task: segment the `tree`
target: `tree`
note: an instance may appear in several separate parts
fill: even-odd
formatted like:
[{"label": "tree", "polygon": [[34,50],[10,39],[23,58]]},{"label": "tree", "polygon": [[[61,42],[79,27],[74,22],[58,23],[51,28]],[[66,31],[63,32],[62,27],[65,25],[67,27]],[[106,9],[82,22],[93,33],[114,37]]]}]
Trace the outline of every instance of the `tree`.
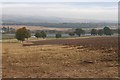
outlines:
[{"label": "tree", "polygon": [[40,33],[42,38],[43,38],[43,39],[47,37],[46,33],[44,31],[40,31],[42,32]]},{"label": "tree", "polygon": [[62,35],[58,33],[57,35],[56,33],[56,38],[61,38],[62,36]]},{"label": "tree", "polygon": [[104,27],[103,31],[104,29],[104,34],[107,35],[112,35],[112,32],[110,28],[108,27]]},{"label": "tree", "polygon": [[120,29],[118,29],[118,34],[120,34]]},{"label": "tree", "polygon": [[96,29],[92,29],[91,31],[91,35],[97,35],[97,30]]},{"label": "tree", "polygon": [[98,35],[102,36],[104,33],[102,29],[101,29],[97,31]]},{"label": "tree", "polygon": [[25,40],[25,38],[29,38],[31,35],[29,31],[24,27],[23,28],[19,28],[16,32],[15,37],[18,39],[16,40],[23,41]]},{"label": "tree", "polygon": [[79,36],[80,38],[81,34],[84,34],[86,32],[80,28],[79,28],[75,30],[75,34]]},{"label": "tree", "polygon": [[8,33],[9,29],[8,31],[8,28],[4,27],[2,27],[2,31],[3,29],[4,33]]},{"label": "tree", "polygon": [[29,39],[27,38],[31,37],[31,33],[30,30],[26,30],[26,33],[25,38]]},{"label": "tree", "polygon": [[74,36],[76,34],[74,32],[70,32],[69,34],[70,36]]},{"label": "tree", "polygon": [[36,32],[34,36],[37,38],[40,38],[41,37],[41,33],[40,32]]}]

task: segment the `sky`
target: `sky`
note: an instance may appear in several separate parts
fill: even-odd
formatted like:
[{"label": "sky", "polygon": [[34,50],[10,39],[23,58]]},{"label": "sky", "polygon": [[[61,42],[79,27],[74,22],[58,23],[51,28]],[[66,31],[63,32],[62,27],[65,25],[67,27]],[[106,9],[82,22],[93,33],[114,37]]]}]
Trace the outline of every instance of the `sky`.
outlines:
[{"label": "sky", "polygon": [[[0,0],[0,2],[6,2],[8,3],[3,3],[2,6],[2,14],[5,15],[22,16],[26,16],[30,17],[28,16],[35,17],[52,17],[69,18],[83,19],[102,20],[110,20],[117,21],[118,15],[117,17],[118,13],[118,6],[117,4],[118,0],[90,0],[88,1],[89,0],[84,0],[84,2],[81,1],[83,0],[68,0],[70,1],[66,0],[33,0],[35,1],[31,0],[16,0],[18,1],[14,0]],[[105,3],[104,1],[105,1],[106,1]],[[108,3],[107,1],[109,1]]]},{"label": "sky", "polygon": [[119,0],[0,0],[0,2],[119,2]]}]

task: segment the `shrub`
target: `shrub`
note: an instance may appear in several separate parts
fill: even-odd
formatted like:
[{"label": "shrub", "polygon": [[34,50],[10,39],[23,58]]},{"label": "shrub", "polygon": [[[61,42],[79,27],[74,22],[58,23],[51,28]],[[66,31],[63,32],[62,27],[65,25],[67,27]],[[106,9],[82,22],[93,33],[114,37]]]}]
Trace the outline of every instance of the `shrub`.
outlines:
[{"label": "shrub", "polygon": [[60,34],[56,34],[56,38],[61,38],[63,36]]}]

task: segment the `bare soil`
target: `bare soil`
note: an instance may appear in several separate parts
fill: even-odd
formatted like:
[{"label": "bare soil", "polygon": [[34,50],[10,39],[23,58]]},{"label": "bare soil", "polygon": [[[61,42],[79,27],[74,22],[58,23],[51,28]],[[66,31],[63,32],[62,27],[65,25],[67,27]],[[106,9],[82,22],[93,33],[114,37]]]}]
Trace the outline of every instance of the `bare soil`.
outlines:
[{"label": "bare soil", "polygon": [[[117,40],[116,36],[115,38],[107,37],[109,38],[92,38],[80,39],[60,40],[54,40],[34,41],[30,41],[34,44],[37,44],[35,45],[24,46],[20,43],[7,43],[7,42],[2,44],[3,49],[2,47],[3,67],[3,78],[57,78],[61,77],[68,78],[70,77],[75,78],[117,78],[118,76],[118,62],[117,45]],[[84,45],[82,44],[86,44],[86,46]],[[91,45],[91,46],[89,45],[90,43]],[[101,42],[102,39],[102,44]],[[92,41],[91,43],[89,42]]]}]

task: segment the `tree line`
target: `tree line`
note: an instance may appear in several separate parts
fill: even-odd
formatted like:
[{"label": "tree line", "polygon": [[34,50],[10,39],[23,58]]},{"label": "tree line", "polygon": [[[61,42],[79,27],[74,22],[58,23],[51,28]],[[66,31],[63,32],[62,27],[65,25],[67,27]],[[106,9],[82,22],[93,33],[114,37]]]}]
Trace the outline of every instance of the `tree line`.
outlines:
[{"label": "tree line", "polygon": [[[104,27],[103,29],[98,29],[100,30],[94,29],[92,29],[90,33],[92,33],[90,34],[95,36],[96,35],[101,35],[99,36],[106,35],[112,35],[113,34],[112,30],[108,27]],[[69,34],[70,36],[74,36],[75,34],[79,36],[79,37],[83,34],[85,34],[85,30],[83,30],[80,28],[76,29],[74,32],[70,32]]]},{"label": "tree line", "polygon": [[91,35],[101,35],[99,36],[106,35],[112,35],[113,34],[112,30],[108,27],[104,27],[103,29],[95,30],[97,29],[92,29],[91,31]]},{"label": "tree line", "polygon": [[[29,38],[30,36],[31,38],[31,31],[27,29],[24,27],[22,28],[21,28],[17,30],[15,35],[17,40],[21,41],[25,41],[24,40]],[[113,34],[112,30],[108,27],[104,27],[103,29],[98,29],[100,30],[94,29],[91,30],[91,35],[95,35],[93,36],[97,35],[101,35],[99,36],[106,35],[112,35]],[[76,35],[80,37],[80,36],[85,34],[85,30],[81,29],[83,28],[78,28],[76,29],[75,30],[75,31],[67,33],[71,36],[71,37]],[[37,38],[43,38],[43,39],[47,37],[47,34],[43,31],[37,31],[34,36]],[[55,37],[57,38],[61,38],[62,36],[62,34],[58,33],[57,33]]]},{"label": "tree line", "polygon": [[15,29],[14,28],[10,28],[9,26],[7,27],[2,27],[1,29],[3,32],[3,34],[10,33],[15,33]]}]

